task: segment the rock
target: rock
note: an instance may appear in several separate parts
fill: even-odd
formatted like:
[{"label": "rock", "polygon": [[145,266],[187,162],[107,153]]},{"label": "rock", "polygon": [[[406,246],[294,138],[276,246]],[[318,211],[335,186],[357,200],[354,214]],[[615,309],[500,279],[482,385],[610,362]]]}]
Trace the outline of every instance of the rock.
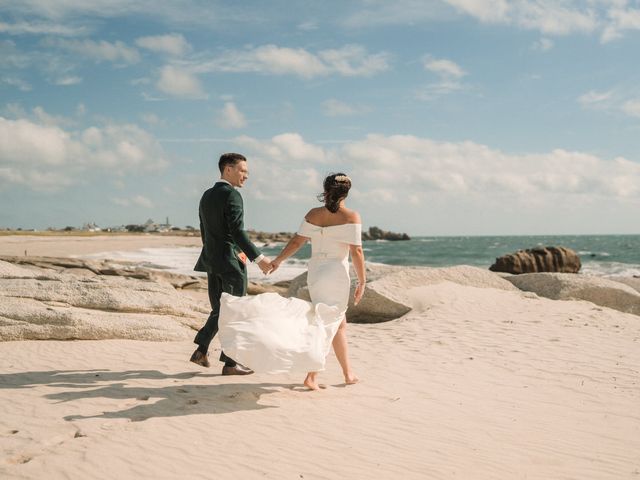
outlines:
[{"label": "rock", "polygon": [[535,293],[540,296],[556,300],[585,300],[600,306],[608,307],[619,311],[640,315],[640,292],[629,286],[619,282],[600,277],[558,273],[533,273],[531,274],[515,275],[505,279],[521,290]]},{"label": "rock", "polygon": [[362,240],[386,240],[395,241],[406,240],[410,240],[410,237],[405,233],[396,233],[388,231],[385,231],[375,226],[371,226],[369,230],[362,233]]},{"label": "rock", "polygon": [[49,339],[89,339],[124,338],[144,340],[174,340],[192,338],[194,329],[200,328],[209,312],[209,307],[177,293],[172,285],[120,277],[98,276],[85,278],[70,274],[24,268],[0,261],[0,340]]},{"label": "rock", "polygon": [[[463,266],[444,268],[382,266],[373,266],[367,265],[367,282],[363,299],[359,305],[353,306],[354,284],[351,289],[349,306],[346,314],[348,322],[359,323],[376,323],[388,321],[401,317],[410,311],[416,303],[420,303],[419,294],[419,287],[446,282],[450,282],[480,288],[494,288],[512,291],[519,290],[498,275],[476,267]],[[288,295],[310,301],[307,285],[306,287],[306,273],[295,278],[291,283]],[[356,278],[352,271],[351,278]]]},{"label": "rock", "polygon": [[61,257],[48,257],[28,256],[24,257],[12,256],[0,256],[0,261],[3,261],[27,267],[34,267],[41,270],[46,269],[61,273],[70,273],[84,277],[95,275],[117,276],[151,281],[168,283],[177,288],[193,288],[193,284],[201,284],[204,280],[204,286],[206,290],[206,278],[197,276],[177,274],[148,267],[143,267],[133,262],[105,260],[89,260]]},{"label": "rock", "polygon": [[612,277],[606,277],[610,280],[617,282],[622,283],[636,290],[636,291],[640,292],[640,277],[627,277],[616,276]]},{"label": "rock", "polygon": [[496,258],[496,262],[488,269],[495,272],[504,272],[516,274],[544,272],[577,273],[581,267],[581,262],[579,257],[573,250],[563,247],[538,247],[532,249],[522,250]]}]

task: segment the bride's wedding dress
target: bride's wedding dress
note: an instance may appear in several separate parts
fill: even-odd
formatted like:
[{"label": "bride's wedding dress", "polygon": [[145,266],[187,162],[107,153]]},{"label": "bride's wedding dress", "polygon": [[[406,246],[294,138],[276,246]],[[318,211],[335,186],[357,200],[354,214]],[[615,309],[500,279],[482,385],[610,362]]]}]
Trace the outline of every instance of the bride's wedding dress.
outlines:
[{"label": "bride's wedding dress", "polygon": [[361,245],[361,224],[346,224],[322,227],[303,221],[297,234],[311,239],[312,255],[309,261],[307,281],[312,303],[296,298],[285,298],[275,293],[267,293],[254,296],[236,297],[222,293],[218,335],[224,352],[231,358],[259,373],[307,372],[324,370],[325,359],[331,347],[332,341],[347,309],[350,290],[349,268],[348,263],[349,245]]}]

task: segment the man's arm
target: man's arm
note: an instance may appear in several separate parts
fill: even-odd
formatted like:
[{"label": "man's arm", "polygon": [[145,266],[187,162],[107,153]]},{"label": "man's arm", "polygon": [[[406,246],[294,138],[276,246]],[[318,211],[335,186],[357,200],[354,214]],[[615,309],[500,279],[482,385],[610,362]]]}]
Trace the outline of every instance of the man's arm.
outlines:
[{"label": "man's arm", "polygon": [[234,241],[252,262],[260,259],[261,253],[257,248],[250,240],[244,229],[243,218],[244,213],[243,208],[243,201],[239,192],[233,190],[230,194],[227,201],[225,214],[228,224],[229,231]]}]

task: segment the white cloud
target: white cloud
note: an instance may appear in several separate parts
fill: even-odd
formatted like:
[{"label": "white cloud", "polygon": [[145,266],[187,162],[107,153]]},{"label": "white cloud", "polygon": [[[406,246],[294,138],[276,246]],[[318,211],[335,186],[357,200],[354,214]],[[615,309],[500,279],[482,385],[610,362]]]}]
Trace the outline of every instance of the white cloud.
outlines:
[{"label": "white cloud", "polygon": [[17,88],[21,91],[29,91],[32,89],[31,85],[27,82],[19,78],[15,77],[3,77],[5,78],[0,78],[0,82],[13,87]]},{"label": "white cloud", "polygon": [[190,72],[172,65],[167,65],[160,70],[160,78],[157,84],[157,88],[161,91],[168,94],[179,97],[192,98],[201,98],[205,96],[203,88],[198,78]]},{"label": "white cloud", "polygon": [[[632,5],[626,0],[590,0],[586,2],[581,0],[516,0],[512,1],[502,0],[444,0],[450,5],[454,7],[458,12],[469,15],[484,23],[510,25],[525,29],[536,30],[546,35],[566,35],[576,33],[599,34],[602,42],[606,43],[619,38],[628,30],[640,30],[640,9],[637,4]],[[545,47],[544,42],[538,46]]]},{"label": "white cloud", "polygon": [[461,78],[467,74],[460,66],[451,60],[443,59],[434,59],[427,56],[424,60],[424,68],[445,78],[452,78],[457,79]]},{"label": "white cloud", "polygon": [[604,43],[620,38],[625,30],[640,30],[640,9],[626,8],[626,2],[621,5],[616,6],[608,11],[608,22],[601,35],[601,41]]},{"label": "white cloud", "polygon": [[321,184],[322,176],[317,170],[317,165],[326,162],[327,154],[323,148],[306,142],[301,135],[294,133],[285,133],[273,137],[269,140],[261,140],[243,135],[235,139],[235,143],[239,146],[242,152],[246,152],[249,162],[251,188],[246,192],[260,200],[295,202],[304,200],[309,198],[309,192],[315,192]]},{"label": "white cloud", "polygon": [[264,141],[246,136],[235,139],[241,152],[247,154],[251,175],[247,195],[273,203],[295,201],[311,206],[326,174],[333,171],[346,171],[355,182],[351,197],[357,207],[376,219],[387,214],[392,219],[402,207],[404,217],[424,214],[424,205],[463,205],[475,211],[519,211],[523,218],[533,218],[543,212],[547,215],[557,214],[558,207],[587,214],[590,209],[605,204],[611,207],[640,202],[640,163],[623,158],[606,159],[587,153],[560,149],[526,154],[511,154],[471,141],[445,142],[408,135],[369,135],[362,139],[331,148],[324,148],[306,141],[298,133],[286,133]]},{"label": "white cloud", "polygon": [[87,34],[87,29],[84,27],[73,27],[65,25],[45,23],[34,23],[22,22],[11,24],[0,21],[0,33],[6,33],[10,35],[44,35],[69,36],[75,36]]},{"label": "white cloud", "polygon": [[140,47],[157,52],[163,53],[174,56],[181,56],[190,51],[191,47],[190,45],[181,34],[169,34],[165,35],[141,37],[136,40],[136,44]]},{"label": "white cloud", "polygon": [[598,18],[596,12],[590,8],[585,8],[584,3],[576,1],[538,0],[518,0],[514,1],[500,0],[444,0],[458,11],[469,15],[484,23],[514,25],[525,29],[536,30],[548,35],[564,35],[576,32],[583,32],[587,33],[595,31],[598,26]]},{"label": "white cloud", "polygon": [[47,46],[54,46],[92,59],[98,62],[107,61],[118,63],[131,64],[136,63],[140,60],[140,56],[137,50],[128,46],[121,41],[111,42],[106,41],[81,40],[75,40],[57,39],[49,38],[43,42]]},{"label": "white cloud", "polygon": [[[393,183],[398,192],[397,199],[401,203],[407,194],[422,192],[440,192],[444,194],[460,195],[507,196],[524,202],[533,194],[552,207],[552,195],[559,195],[567,198],[573,195],[616,197],[640,197],[640,164],[623,159],[605,160],[593,155],[559,149],[550,152],[521,155],[510,155],[473,142],[439,142],[414,136],[402,135],[389,136],[369,135],[365,140],[346,145],[340,155],[343,160],[353,166],[354,173],[366,183],[362,189],[366,191],[368,186],[382,183]],[[623,187],[616,178],[630,178],[635,187],[630,187],[626,181]]]},{"label": "white cloud", "polygon": [[640,99],[633,99],[625,102],[622,106],[622,111],[628,115],[640,118]]},{"label": "white cloud", "polygon": [[3,179],[12,183],[23,185],[34,190],[58,190],[68,185],[80,182],[94,174],[119,176],[130,172],[148,172],[157,171],[167,166],[166,155],[159,143],[148,133],[135,125],[109,123],[80,130],[65,129],[61,124],[72,122],[48,114],[38,107],[34,111],[34,118],[11,119],[0,117],[0,167]]},{"label": "white cloud", "polygon": [[368,107],[352,105],[335,99],[329,99],[323,103],[323,111],[325,115],[330,117],[347,116],[351,116],[356,115],[367,112],[370,110]]},{"label": "white cloud", "polygon": [[82,82],[82,78],[77,76],[66,76],[59,78],[53,82],[57,85],[62,86],[69,86],[78,84]]},{"label": "white cloud", "polygon": [[347,45],[338,49],[328,49],[313,53],[301,48],[279,47],[275,45],[265,45],[259,47],[236,51],[229,51],[217,57],[210,61],[201,63],[193,67],[194,71],[201,72],[252,72],[277,75],[295,75],[306,78],[336,74],[344,76],[369,76],[387,70],[389,55],[383,52],[370,55],[363,47],[356,45]]},{"label": "white cloud", "polygon": [[426,70],[435,74],[440,79],[418,89],[416,93],[416,98],[427,101],[432,100],[444,95],[460,90],[464,88],[461,79],[468,73],[456,63],[447,59],[435,59],[430,56],[423,57],[423,65]]},{"label": "white cloud", "polygon": [[237,129],[246,127],[247,122],[244,116],[233,102],[227,102],[222,110],[218,114],[216,121],[216,124],[222,128],[229,129]]},{"label": "white cloud", "polygon": [[533,50],[537,51],[544,52],[548,51],[552,49],[554,45],[554,43],[551,39],[543,37],[544,38],[541,38],[537,41],[533,43],[532,48]]},{"label": "white cloud", "polygon": [[612,99],[613,92],[611,91],[600,92],[592,90],[578,97],[578,102],[584,106],[594,106],[601,105],[604,103],[608,103],[608,101]]},{"label": "white cloud", "polygon": [[5,2],[4,10],[16,16],[34,16],[54,21],[73,20],[84,17],[103,18],[115,18],[139,15],[150,18],[158,18],[170,24],[183,23],[210,26],[221,20],[219,15],[220,7],[214,6],[209,2],[203,2],[196,0],[186,0],[163,2],[159,2],[155,0],[71,0],[22,0],[14,2]]},{"label": "white cloud", "polygon": [[622,112],[626,115],[633,117],[640,118],[640,99],[629,92],[624,93],[620,91],[609,90],[600,92],[592,90],[578,97],[578,101],[583,107],[613,113],[618,113]]}]

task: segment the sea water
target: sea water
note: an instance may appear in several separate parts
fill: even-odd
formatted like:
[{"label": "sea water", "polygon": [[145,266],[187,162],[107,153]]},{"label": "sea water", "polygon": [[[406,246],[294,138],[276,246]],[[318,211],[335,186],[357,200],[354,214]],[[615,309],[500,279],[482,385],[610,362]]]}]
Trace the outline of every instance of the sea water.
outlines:
[{"label": "sea water", "polygon": [[[441,267],[459,265],[469,265],[487,269],[500,256],[520,250],[543,246],[563,246],[573,249],[581,258],[582,268],[580,273],[599,276],[640,276],[640,235],[578,235],[574,236],[467,236],[445,237],[415,237],[407,241],[365,241],[363,247],[367,262],[394,265]],[[176,273],[197,274],[193,270],[201,248],[191,247],[171,248],[145,248],[137,251],[103,252],[87,256],[83,258],[103,258],[139,262],[142,266],[165,269]],[[308,243],[293,257],[281,265],[280,269],[267,277],[262,274],[256,265],[249,264],[248,272],[250,280],[273,282],[290,279],[305,271],[311,251]],[[269,244],[257,244],[264,254],[273,259],[285,244],[273,243]]]}]

